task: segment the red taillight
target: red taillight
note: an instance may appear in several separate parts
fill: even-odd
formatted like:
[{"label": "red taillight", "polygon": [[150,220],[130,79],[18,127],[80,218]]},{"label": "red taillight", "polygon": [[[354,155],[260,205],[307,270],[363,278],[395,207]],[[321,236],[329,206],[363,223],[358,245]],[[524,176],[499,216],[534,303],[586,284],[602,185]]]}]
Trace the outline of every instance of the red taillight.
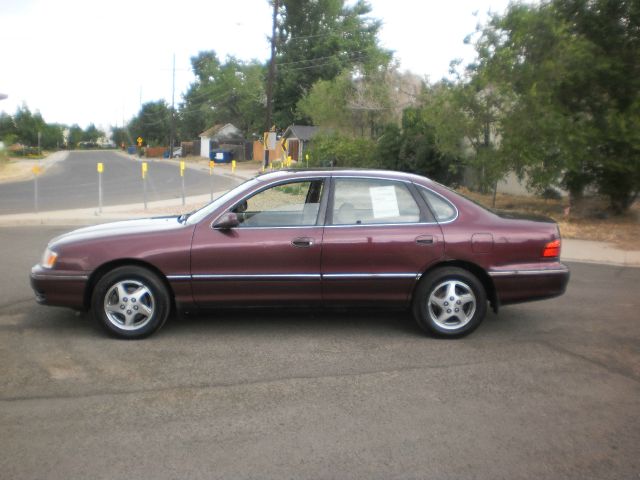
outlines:
[{"label": "red taillight", "polygon": [[542,253],[542,257],[547,258],[559,257],[561,248],[561,241],[562,240],[558,239],[553,241],[546,244],[544,248]]}]

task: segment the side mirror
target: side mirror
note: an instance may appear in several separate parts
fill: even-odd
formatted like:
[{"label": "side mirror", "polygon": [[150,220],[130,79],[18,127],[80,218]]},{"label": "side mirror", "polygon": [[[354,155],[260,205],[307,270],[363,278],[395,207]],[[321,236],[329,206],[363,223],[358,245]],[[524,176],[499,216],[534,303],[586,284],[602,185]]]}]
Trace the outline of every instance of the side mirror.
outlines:
[{"label": "side mirror", "polygon": [[235,228],[239,226],[240,222],[236,213],[232,212],[228,212],[221,216],[217,223],[212,227],[220,230],[227,230]]}]

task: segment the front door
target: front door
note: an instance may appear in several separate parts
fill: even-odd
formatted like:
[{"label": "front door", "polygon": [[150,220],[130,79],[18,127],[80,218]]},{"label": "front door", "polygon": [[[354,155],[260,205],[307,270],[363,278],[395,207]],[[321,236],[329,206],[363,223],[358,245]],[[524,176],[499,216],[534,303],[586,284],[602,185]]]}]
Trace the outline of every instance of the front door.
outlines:
[{"label": "front door", "polygon": [[319,218],[321,201],[324,195],[324,179],[305,179],[278,184],[252,194],[231,208],[241,222],[238,227],[225,230],[217,229],[206,222],[201,222],[195,229],[192,245],[191,262],[192,288],[196,304],[205,307],[228,304],[249,306],[296,302],[302,304],[320,303],[321,297],[321,282],[320,267],[323,227]]}]

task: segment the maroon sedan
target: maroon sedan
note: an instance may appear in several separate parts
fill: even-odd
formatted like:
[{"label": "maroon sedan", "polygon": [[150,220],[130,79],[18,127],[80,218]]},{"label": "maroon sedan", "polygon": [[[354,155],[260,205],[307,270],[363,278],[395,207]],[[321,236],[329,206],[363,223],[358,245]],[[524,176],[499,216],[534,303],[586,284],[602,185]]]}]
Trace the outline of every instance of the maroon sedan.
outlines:
[{"label": "maroon sedan", "polygon": [[501,305],[560,296],[565,291],[570,270],[560,262],[560,235],[557,225],[550,219],[495,214],[427,178],[398,172],[357,170],[297,171],[272,172],[250,180],[190,215],[124,221],[79,229],[51,240],[40,263],[32,268],[31,281],[38,303],[90,310],[110,333],[127,338],[141,338],[161,328],[172,310],[189,311],[229,306],[301,305],[311,307],[378,306],[411,307],[419,325],[432,334],[448,337],[467,335],[481,323],[489,303],[496,312]]}]

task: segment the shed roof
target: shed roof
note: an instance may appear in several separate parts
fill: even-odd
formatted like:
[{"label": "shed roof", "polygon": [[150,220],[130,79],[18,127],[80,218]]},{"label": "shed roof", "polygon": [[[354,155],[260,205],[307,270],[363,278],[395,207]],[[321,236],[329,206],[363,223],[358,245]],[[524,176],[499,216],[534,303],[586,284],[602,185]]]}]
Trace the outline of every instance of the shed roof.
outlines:
[{"label": "shed roof", "polygon": [[295,138],[299,139],[303,141],[307,141],[313,138],[320,131],[320,127],[315,126],[311,126],[299,125],[292,124],[287,128],[283,134],[283,138]]},{"label": "shed roof", "polygon": [[222,139],[233,139],[242,138],[242,134],[240,130],[231,123],[225,124],[217,124],[199,134],[199,138]]}]

